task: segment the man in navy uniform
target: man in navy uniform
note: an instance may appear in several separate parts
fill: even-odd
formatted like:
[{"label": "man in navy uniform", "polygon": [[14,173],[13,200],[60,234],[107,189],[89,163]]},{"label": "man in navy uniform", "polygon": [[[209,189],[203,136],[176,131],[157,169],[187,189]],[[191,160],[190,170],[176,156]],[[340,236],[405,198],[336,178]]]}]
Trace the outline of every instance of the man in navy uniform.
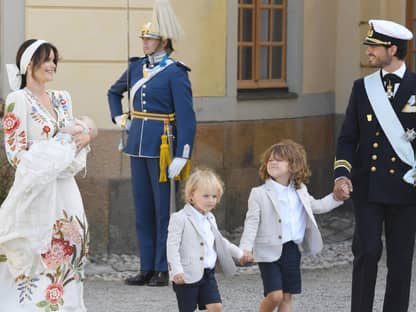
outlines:
[{"label": "man in navy uniform", "polygon": [[[169,56],[173,50],[172,40],[178,38],[181,30],[171,9],[168,2],[164,0],[155,2],[153,21],[143,25],[141,36],[145,58],[131,58],[128,70],[112,85],[108,92],[108,98],[112,119],[120,128],[128,130],[127,142],[123,150],[131,159],[132,184],[136,216],[136,226],[140,255],[140,270],[138,275],[125,279],[128,285],[166,286],[168,282],[168,271],[166,255],[166,244],[170,205],[170,184],[165,177],[173,178],[178,176],[189,164],[195,134],[196,122],[193,106],[191,86],[188,76],[189,68],[179,62],[173,61]],[[161,136],[171,134],[175,140],[173,148],[172,162],[165,169],[161,155]],[[131,105],[129,114],[123,114],[121,101],[126,88],[130,88]],[[171,19],[159,25],[160,18]]]},{"label": "man in navy uniform", "polygon": [[354,255],[352,285],[351,312],[372,312],[378,262],[382,253],[382,231],[384,226],[388,269],[383,312],[406,312],[408,308],[416,225],[415,150],[416,102],[416,74],[407,69],[404,60],[407,50],[408,41],[414,36],[406,27],[391,21],[381,20],[369,20],[370,29],[363,43],[367,46],[367,55],[371,66],[378,68],[376,72],[354,82],[344,122],[338,139],[335,164],[335,180],[334,191],[340,198],[347,199],[351,194],[354,206],[355,226],[352,249]]}]

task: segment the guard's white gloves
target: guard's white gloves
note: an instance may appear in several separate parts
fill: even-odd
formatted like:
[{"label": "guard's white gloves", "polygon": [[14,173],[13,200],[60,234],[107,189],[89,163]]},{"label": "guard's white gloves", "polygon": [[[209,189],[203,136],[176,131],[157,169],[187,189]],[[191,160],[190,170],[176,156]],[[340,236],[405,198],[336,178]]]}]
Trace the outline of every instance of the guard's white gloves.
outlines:
[{"label": "guard's white gloves", "polygon": [[124,115],[120,115],[115,117],[114,118],[115,122],[116,120],[116,125],[121,129],[126,129],[127,131],[129,130],[131,125],[131,121],[130,119],[126,119],[124,128],[122,124],[122,116]]},{"label": "guard's white gloves", "polygon": [[187,161],[187,158],[175,157],[170,165],[168,169],[168,177],[171,179],[179,175],[181,171],[184,167]]}]

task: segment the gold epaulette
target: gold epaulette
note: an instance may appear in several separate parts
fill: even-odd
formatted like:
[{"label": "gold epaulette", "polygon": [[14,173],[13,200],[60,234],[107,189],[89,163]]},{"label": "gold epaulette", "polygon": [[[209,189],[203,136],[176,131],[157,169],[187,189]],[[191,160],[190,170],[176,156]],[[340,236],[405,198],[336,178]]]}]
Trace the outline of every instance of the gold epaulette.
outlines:
[{"label": "gold epaulette", "polygon": [[175,121],[176,114],[175,113],[169,114],[161,114],[155,113],[143,112],[133,111],[131,114],[132,118],[141,119],[153,120],[160,121],[166,121],[171,122]]},{"label": "gold epaulette", "polygon": [[340,167],[347,169],[348,172],[351,173],[352,167],[351,163],[346,160],[336,160],[335,158],[334,165],[334,170],[338,169],[336,168],[342,168]]}]

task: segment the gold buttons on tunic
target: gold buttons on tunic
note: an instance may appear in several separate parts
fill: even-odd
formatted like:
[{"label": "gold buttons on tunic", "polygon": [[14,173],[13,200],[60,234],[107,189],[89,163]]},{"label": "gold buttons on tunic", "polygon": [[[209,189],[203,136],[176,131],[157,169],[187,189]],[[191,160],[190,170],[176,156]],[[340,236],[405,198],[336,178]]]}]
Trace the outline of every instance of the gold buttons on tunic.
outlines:
[{"label": "gold buttons on tunic", "polygon": [[372,166],[370,170],[372,171],[370,172],[375,172],[377,170],[375,166]]},{"label": "gold buttons on tunic", "polygon": [[371,158],[373,159],[371,160],[377,160],[377,158],[378,158],[376,154],[373,154]]},{"label": "gold buttons on tunic", "polygon": [[390,169],[389,172],[390,174],[394,174],[395,172],[395,170],[394,169]]},{"label": "gold buttons on tunic", "polygon": [[380,135],[380,132],[378,130],[375,135],[378,136]]},{"label": "gold buttons on tunic", "polygon": [[396,161],[396,157],[391,157],[391,162],[395,162]]},{"label": "gold buttons on tunic", "polygon": [[379,146],[380,145],[376,142],[374,143],[373,144],[373,148],[378,148]]}]

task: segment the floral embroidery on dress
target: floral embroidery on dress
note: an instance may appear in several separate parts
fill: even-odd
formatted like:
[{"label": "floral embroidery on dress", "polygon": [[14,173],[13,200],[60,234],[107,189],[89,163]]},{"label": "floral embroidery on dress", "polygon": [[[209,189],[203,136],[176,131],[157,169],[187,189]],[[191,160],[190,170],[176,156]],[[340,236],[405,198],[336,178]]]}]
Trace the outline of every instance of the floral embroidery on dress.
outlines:
[{"label": "floral embroidery on dress", "polygon": [[74,253],[74,247],[70,246],[70,242],[61,238],[52,238],[51,246],[48,252],[41,255],[43,263],[45,264],[48,269],[55,269],[62,264],[68,262],[69,256],[72,256]]},{"label": "floral embroidery on dress", "polygon": [[47,119],[36,106],[32,105],[32,111],[30,113],[31,118],[38,123],[42,124],[47,123],[48,120]]},{"label": "floral embroidery on dress", "polygon": [[28,276],[22,276],[18,278],[17,290],[19,291],[19,303],[21,303],[25,300],[29,300],[30,301],[32,300],[33,288],[37,288],[38,287],[37,283],[40,279],[36,277],[33,278]]},{"label": "floral embroidery on dress", "polygon": [[20,119],[13,113],[12,112],[14,108],[14,103],[11,103],[8,107],[8,111],[10,111],[6,113],[3,118],[4,128],[5,133],[11,135],[9,134],[14,134],[15,131],[19,128],[20,124]]},{"label": "floral embroidery on dress", "polygon": [[36,306],[42,309],[46,312],[51,311],[59,311],[60,306],[64,305],[63,297],[65,290],[65,286],[70,283],[76,281],[83,281],[84,277],[83,267],[87,261],[89,240],[89,232],[87,226],[86,221],[82,221],[76,216],[68,216],[64,210],[64,217],[56,221],[53,228],[53,236],[50,248],[47,253],[42,254],[42,260],[49,270],[46,275],[51,281],[45,293],[45,299],[37,303]]},{"label": "floral embroidery on dress", "polygon": [[45,135],[47,138],[49,133],[50,133],[51,129],[50,127],[45,125],[44,127],[43,125],[42,131],[42,135]]},{"label": "floral embroidery on dress", "polygon": [[65,121],[71,119],[69,120],[73,120],[70,114],[70,110],[69,103],[68,99],[60,92],[57,93],[53,91],[50,91],[50,95],[52,104],[56,109],[58,109],[63,112],[64,117],[63,120],[59,120],[59,128],[62,128],[66,126]]},{"label": "floral embroidery on dress", "polygon": [[[5,137],[5,141],[10,151],[14,152],[19,149],[27,149],[27,145],[26,132],[23,130],[18,131],[21,124],[21,120],[17,115],[13,113],[15,106],[14,102],[7,105],[6,112],[3,118],[3,125]],[[17,166],[18,161],[16,157],[14,157],[10,160],[13,166]],[[9,153],[6,154],[10,155]]]},{"label": "floral embroidery on dress", "polygon": [[[50,283],[46,289],[44,299],[36,303],[37,307],[46,312],[53,311],[59,311],[64,304],[65,286],[73,282],[80,282],[84,280],[84,276],[83,267],[86,263],[88,254],[89,242],[89,233],[86,221],[82,221],[78,216],[70,216],[64,211],[64,216],[55,222],[53,229],[53,235],[50,248],[47,252],[42,254],[41,258],[47,269],[42,275],[46,275],[50,279]],[[33,278],[26,276],[21,276],[18,280],[17,288],[19,292],[19,302],[26,300],[32,300],[33,289],[38,287],[37,283],[40,278]],[[0,254],[0,260],[7,261]]]}]

